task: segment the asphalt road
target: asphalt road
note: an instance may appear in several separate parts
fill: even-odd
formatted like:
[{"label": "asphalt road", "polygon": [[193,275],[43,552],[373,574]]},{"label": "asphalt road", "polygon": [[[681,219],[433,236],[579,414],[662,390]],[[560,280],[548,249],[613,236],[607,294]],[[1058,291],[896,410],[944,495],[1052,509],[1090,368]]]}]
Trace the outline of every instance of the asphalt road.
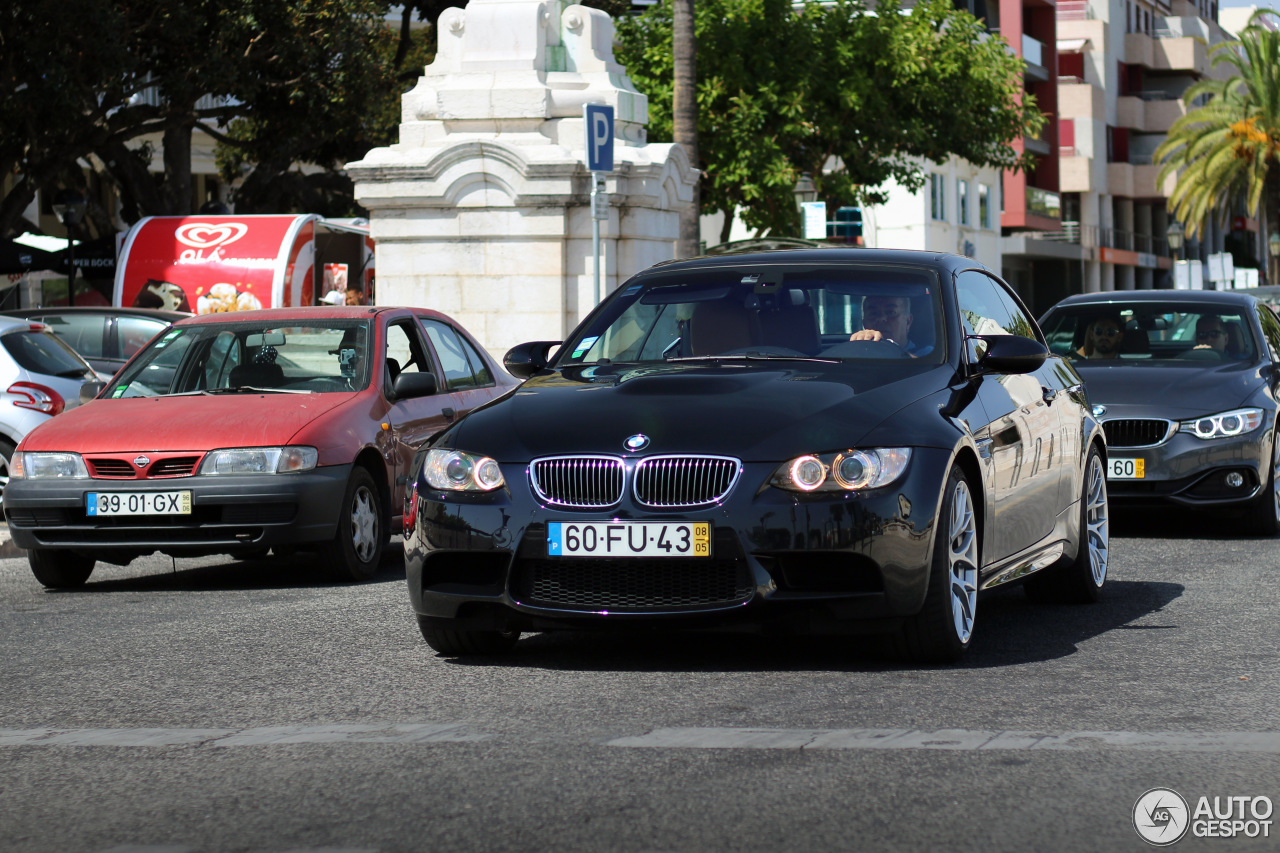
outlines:
[{"label": "asphalt road", "polygon": [[[962,666],[922,669],[903,666],[867,640],[785,640],[748,636],[527,636],[510,658],[466,662],[438,657],[419,639],[403,587],[403,564],[392,556],[374,582],[349,587],[317,582],[304,559],[286,563],[152,557],[123,568],[100,565],[83,591],[46,593],[33,579],[20,552],[0,548],[0,848],[2,851],[161,853],[325,851],[881,851],[1147,850],[1133,825],[1134,802],[1150,788],[1171,787],[1195,810],[1200,797],[1263,797],[1280,804],[1279,540],[1242,539],[1220,520],[1165,514],[1158,522],[1120,516],[1113,529],[1111,577],[1101,603],[1086,607],[1033,607],[1018,589],[998,589],[980,600],[975,644]],[[1182,838],[1174,850],[1280,849],[1279,812],[1266,838]]]}]

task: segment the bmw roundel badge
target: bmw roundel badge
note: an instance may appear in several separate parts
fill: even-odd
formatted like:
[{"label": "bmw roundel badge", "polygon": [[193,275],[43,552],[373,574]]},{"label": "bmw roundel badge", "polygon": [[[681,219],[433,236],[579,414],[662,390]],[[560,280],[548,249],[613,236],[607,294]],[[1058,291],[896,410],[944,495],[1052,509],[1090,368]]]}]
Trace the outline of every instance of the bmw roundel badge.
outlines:
[{"label": "bmw roundel badge", "polygon": [[625,448],[630,451],[638,451],[643,449],[648,446],[650,440],[645,434],[636,434],[625,439],[624,444]]}]

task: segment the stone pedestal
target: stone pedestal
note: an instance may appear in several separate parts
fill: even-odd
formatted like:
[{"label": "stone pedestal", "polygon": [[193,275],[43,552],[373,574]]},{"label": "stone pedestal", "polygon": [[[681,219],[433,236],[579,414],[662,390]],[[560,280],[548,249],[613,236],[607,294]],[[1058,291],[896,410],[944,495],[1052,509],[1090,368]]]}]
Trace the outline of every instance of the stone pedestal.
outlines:
[{"label": "stone pedestal", "polygon": [[377,303],[432,307],[456,318],[499,358],[512,345],[531,339],[561,340],[593,306],[594,279],[589,174],[585,166],[583,104],[612,104],[615,112],[614,171],[608,175],[609,219],[601,222],[602,288],[605,294],[635,272],[674,255],[680,209],[690,203],[697,174],[680,145],[646,143],[647,98],[636,91],[612,55],[613,22],[605,12],[556,0],[472,0],[465,9],[450,8],[439,17],[439,52],[414,89],[403,97],[400,141],[346,166],[355,183],[357,200],[368,209],[377,253]]}]

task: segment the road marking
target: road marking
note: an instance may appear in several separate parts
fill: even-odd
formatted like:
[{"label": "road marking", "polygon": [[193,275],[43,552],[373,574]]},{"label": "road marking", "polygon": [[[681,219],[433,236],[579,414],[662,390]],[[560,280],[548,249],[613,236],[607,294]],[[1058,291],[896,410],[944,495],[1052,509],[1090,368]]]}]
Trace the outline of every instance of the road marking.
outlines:
[{"label": "road marking", "polygon": [[640,748],[845,750],[869,749],[886,750],[925,749],[963,751],[990,750],[1100,751],[1105,750],[1217,753],[1280,753],[1280,733],[1264,732],[1180,733],[1104,731],[1044,732],[949,729],[931,730],[897,729],[784,729],[762,728],[661,728],[640,736],[620,738],[606,742],[606,746]]},{"label": "road marking", "polygon": [[142,747],[199,746],[232,747],[289,744],[332,744],[336,743],[405,744],[447,742],[471,742],[489,739],[491,735],[476,731],[466,724],[340,724],[313,726],[273,726],[237,729],[125,728],[97,729],[40,728],[36,729],[0,729],[0,746],[97,746]]}]

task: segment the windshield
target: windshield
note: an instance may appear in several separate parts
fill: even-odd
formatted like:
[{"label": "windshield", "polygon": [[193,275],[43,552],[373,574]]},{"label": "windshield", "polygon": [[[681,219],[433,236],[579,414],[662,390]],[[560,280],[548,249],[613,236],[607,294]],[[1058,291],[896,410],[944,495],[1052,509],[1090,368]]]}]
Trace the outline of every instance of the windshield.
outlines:
[{"label": "windshield", "polygon": [[174,327],[158,337],[112,382],[105,396],[112,398],[182,394],[234,393],[239,390],[286,393],[353,392],[367,387],[370,373],[369,342],[371,330],[367,321],[324,320],[315,322],[291,321],[284,327],[251,322],[197,324]]},{"label": "windshield", "polygon": [[92,375],[92,368],[68,345],[47,329],[39,327],[16,330],[0,336],[0,342],[17,363],[26,370],[41,374],[71,378]]},{"label": "windshield", "polygon": [[941,302],[935,273],[922,268],[857,265],[793,267],[746,265],[650,274],[626,284],[561,350],[555,366],[607,363],[655,363],[682,360],[736,361],[812,359],[834,363],[915,360],[920,366],[940,363],[945,357]]},{"label": "windshield", "polygon": [[1044,331],[1051,351],[1080,363],[1119,366],[1157,362],[1176,364],[1231,361],[1253,362],[1259,351],[1247,314],[1237,305],[1180,304],[1172,303],[1114,303],[1072,306],[1056,310],[1048,320]]}]

